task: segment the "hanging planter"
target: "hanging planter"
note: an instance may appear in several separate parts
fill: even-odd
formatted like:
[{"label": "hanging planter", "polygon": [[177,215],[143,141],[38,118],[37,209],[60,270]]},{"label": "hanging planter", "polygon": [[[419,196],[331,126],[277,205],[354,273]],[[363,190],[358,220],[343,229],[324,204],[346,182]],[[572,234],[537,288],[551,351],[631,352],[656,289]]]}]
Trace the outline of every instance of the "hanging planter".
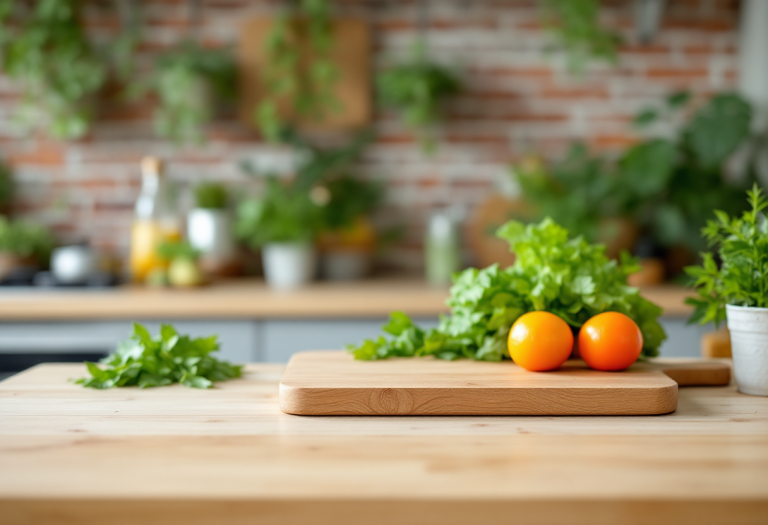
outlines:
[{"label": "hanging planter", "polygon": [[287,8],[275,18],[257,18],[247,21],[243,26],[240,47],[241,86],[240,117],[244,123],[256,126],[265,138],[271,141],[282,141],[288,128],[310,131],[346,130],[360,128],[370,122],[370,38],[367,26],[363,21],[350,19],[337,19],[332,16],[331,3],[327,0],[296,0],[287,3]]}]

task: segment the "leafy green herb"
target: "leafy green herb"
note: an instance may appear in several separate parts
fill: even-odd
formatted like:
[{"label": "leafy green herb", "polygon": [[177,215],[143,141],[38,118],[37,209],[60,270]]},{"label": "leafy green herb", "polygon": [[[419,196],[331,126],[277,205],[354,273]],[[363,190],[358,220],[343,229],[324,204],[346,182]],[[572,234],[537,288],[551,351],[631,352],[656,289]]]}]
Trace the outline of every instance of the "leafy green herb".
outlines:
[{"label": "leafy green herb", "polygon": [[442,317],[437,329],[425,331],[415,326],[404,313],[395,312],[384,329],[392,338],[382,337],[349,347],[355,358],[364,360],[433,355],[442,359],[470,358],[478,360],[497,361],[507,357],[506,339],[512,324],[523,314],[532,311],[547,311],[559,316],[576,331],[593,316],[606,311],[614,311],[626,314],[636,322],[642,331],[644,340],[643,357],[654,357],[666,336],[657,319],[663,311],[660,307],[641,297],[638,289],[627,286],[627,276],[639,269],[637,261],[624,253],[621,263],[607,258],[604,245],[588,243],[583,237],[569,237],[567,230],[548,218],[540,223],[526,225],[512,220],[499,229],[498,236],[508,241],[517,258],[512,266],[501,270],[496,264],[481,270],[470,268],[456,275],[447,303],[451,308],[451,315]]},{"label": "leafy green herb", "polygon": [[143,388],[179,383],[191,388],[210,388],[214,382],[240,377],[242,373],[242,365],[235,365],[219,360],[209,355],[220,348],[216,336],[192,339],[188,336],[178,334],[172,325],[161,325],[159,336],[153,337],[142,324],[134,323],[134,332],[130,339],[120,343],[115,352],[100,361],[103,367],[91,362],[86,362],[90,377],[78,379],[76,383],[91,388],[104,389],[113,387],[136,386]]},{"label": "leafy green herb", "polygon": [[429,61],[425,55],[424,42],[420,40],[416,42],[412,59],[408,62],[389,69],[380,74],[376,81],[382,105],[393,108],[399,112],[403,121],[417,132],[424,152],[433,153],[436,147],[433,132],[434,127],[441,122],[445,100],[461,91],[461,82],[454,72],[439,64]]},{"label": "leafy green herb", "polygon": [[[693,278],[700,297],[685,300],[696,308],[689,322],[707,323],[712,322],[718,324],[725,319],[725,304],[764,308],[768,307],[768,220],[763,212],[768,206],[768,200],[756,183],[747,194],[751,209],[743,213],[741,217],[731,217],[723,211],[714,211],[718,220],[710,220],[702,232],[710,246],[717,246],[717,256],[711,252],[702,254],[703,264],[686,268],[686,272]],[[718,268],[716,256],[721,261]]]},{"label": "leafy green herb", "polygon": [[58,139],[79,139],[87,133],[93,119],[92,99],[104,84],[107,76],[107,68],[87,39],[79,18],[82,1],[39,0],[32,3],[31,12],[26,11],[24,3],[11,0],[0,0],[0,61],[3,73],[22,88],[23,98],[14,115],[15,125],[25,132],[39,132]]},{"label": "leafy green herb", "polygon": [[22,221],[11,221],[0,215],[0,252],[13,254],[22,257],[36,257],[38,262],[47,264],[50,253],[54,246],[54,240],[52,235],[46,227],[40,225]]}]

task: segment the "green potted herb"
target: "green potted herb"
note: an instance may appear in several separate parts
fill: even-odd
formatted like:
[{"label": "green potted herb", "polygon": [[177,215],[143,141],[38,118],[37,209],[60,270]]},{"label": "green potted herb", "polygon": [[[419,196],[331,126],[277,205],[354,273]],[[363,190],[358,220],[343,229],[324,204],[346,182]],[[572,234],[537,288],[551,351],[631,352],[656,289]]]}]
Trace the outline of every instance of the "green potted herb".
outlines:
[{"label": "green potted herb", "polygon": [[3,73],[20,87],[23,95],[14,115],[14,123],[25,132],[37,132],[58,139],[79,139],[87,133],[94,117],[95,96],[104,84],[107,76],[107,67],[86,37],[80,18],[81,1],[40,0],[30,3],[7,0],[1,0],[0,5],[0,61]]},{"label": "green potted herb", "polygon": [[229,50],[205,48],[193,40],[186,40],[169,51],[162,54],[156,59],[154,69],[148,83],[135,85],[133,93],[154,92],[159,102],[154,115],[154,125],[157,134],[178,144],[203,142],[205,126],[210,123],[221,105],[233,102],[236,95],[236,69],[234,60]]},{"label": "green potted herb", "polygon": [[265,178],[263,191],[259,197],[247,199],[241,202],[238,208],[235,229],[237,236],[252,248],[261,249],[265,278],[270,286],[280,289],[295,288],[306,284],[312,280],[316,271],[316,256],[314,243],[320,227],[321,213],[320,207],[311,198],[309,188],[304,187],[293,180],[285,181],[273,175],[269,175]]},{"label": "green potted herb", "polygon": [[404,123],[416,132],[425,153],[432,153],[436,150],[435,135],[435,128],[443,119],[443,109],[446,100],[461,91],[461,81],[455,73],[441,64],[429,60],[426,55],[424,41],[420,40],[415,44],[412,58],[404,63],[390,68],[381,73],[377,80],[378,94],[382,104],[397,111]]},{"label": "green potted herb", "polygon": [[22,221],[12,221],[0,215],[0,281],[22,268],[37,269],[47,265],[55,242],[49,230],[42,226]]},{"label": "green potted herb", "polygon": [[354,174],[354,163],[373,138],[372,132],[364,132],[356,135],[352,140],[335,147],[319,147],[311,145],[294,133],[287,132],[283,140],[294,147],[299,160],[296,170],[296,183],[303,187],[310,188],[310,195],[320,207],[320,219],[319,230],[320,266],[322,277],[333,280],[352,280],[364,277],[370,268],[377,241],[376,232],[370,220],[370,216],[383,199],[383,186],[377,182],[366,180]]},{"label": "green potted herb", "polygon": [[765,214],[768,201],[756,184],[747,192],[750,209],[739,216],[730,216],[722,211],[715,211],[717,220],[710,220],[702,231],[704,237],[712,247],[716,247],[716,253],[702,253],[703,261],[701,265],[686,268],[687,273],[695,279],[694,284],[698,292],[698,298],[691,298],[687,301],[695,307],[691,322],[707,323],[712,322],[718,323],[726,319],[730,333],[735,377],[740,392],[753,395],[768,396],[768,219]]},{"label": "green potted herb", "polygon": [[201,253],[201,265],[210,275],[230,275],[234,270],[236,251],[232,236],[232,222],[228,207],[229,194],[225,185],[218,183],[208,182],[198,184],[195,188],[196,207],[188,213],[187,236],[191,246]]}]

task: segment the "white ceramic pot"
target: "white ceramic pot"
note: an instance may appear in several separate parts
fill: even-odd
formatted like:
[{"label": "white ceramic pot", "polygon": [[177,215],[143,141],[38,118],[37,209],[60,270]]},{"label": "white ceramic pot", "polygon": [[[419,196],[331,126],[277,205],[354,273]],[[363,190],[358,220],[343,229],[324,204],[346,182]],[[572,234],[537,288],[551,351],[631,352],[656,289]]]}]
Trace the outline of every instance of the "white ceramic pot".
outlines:
[{"label": "white ceramic pot", "polygon": [[761,396],[768,396],[768,308],[743,307],[730,305],[726,305],[727,323],[730,333],[733,358],[734,374],[739,392],[747,394]]},{"label": "white ceramic pot", "polygon": [[314,278],[316,269],[316,256],[314,246],[308,243],[273,243],[265,245],[262,250],[262,255],[265,278],[269,286],[278,289],[290,289],[299,287],[308,283]]},{"label": "white ceramic pot", "polygon": [[207,255],[222,259],[231,258],[235,252],[235,247],[232,236],[232,228],[230,215],[226,210],[197,208],[190,211],[188,217],[188,239],[192,247]]}]

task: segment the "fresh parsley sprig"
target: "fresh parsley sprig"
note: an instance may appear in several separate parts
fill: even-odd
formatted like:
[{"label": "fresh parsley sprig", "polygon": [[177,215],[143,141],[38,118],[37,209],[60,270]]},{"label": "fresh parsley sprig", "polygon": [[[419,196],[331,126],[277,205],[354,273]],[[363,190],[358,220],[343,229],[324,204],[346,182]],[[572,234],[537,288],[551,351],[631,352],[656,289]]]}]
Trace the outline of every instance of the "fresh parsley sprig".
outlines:
[{"label": "fresh parsley sprig", "polygon": [[142,324],[134,323],[134,333],[129,339],[120,343],[114,353],[101,360],[103,368],[92,362],[85,362],[91,377],[81,378],[74,382],[90,388],[104,389],[113,387],[136,386],[143,388],[179,383],[191,388],[210,388],[214,382],[240,377],[242,373],[242,365],[233,365],[227,362],[219,360],[209,355],[219,349],[216,335],[193,339],[186,335],[181,335],[170,325],[161,325],[160,334],[154,338]]}]

